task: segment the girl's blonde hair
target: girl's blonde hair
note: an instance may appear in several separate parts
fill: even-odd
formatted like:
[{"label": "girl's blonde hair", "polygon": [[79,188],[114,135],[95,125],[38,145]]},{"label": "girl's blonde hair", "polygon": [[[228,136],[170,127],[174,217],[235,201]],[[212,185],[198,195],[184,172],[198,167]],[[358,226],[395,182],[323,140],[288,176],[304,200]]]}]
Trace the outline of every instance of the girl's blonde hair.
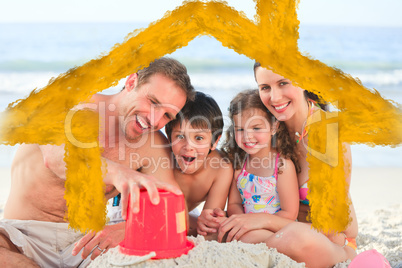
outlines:
[{"label": "girl's blonde hair", "polygon": [[[230,103],[229,110],[229,116],[231,120],[231,124],[226,131],[226,140],[222,147],[222,149],[225,153],[227,157],[231,162],[236,170],[241,169],[247,156],[246,152],[239,147],[236,142],[235,139],[234,125],[233,116],[237,115],[249,109],[259,109],[265,112],[271,127],[273,126],[276,121],[275,117],[272,115],[262,102],[259,95],[258,89],[252,89],[243,91],[236,95]],[[278,121],[278,128],[272,139],[272,145],[282,157],[292,160],[296,168],[297,173],[299,173],[300,169],[294,149],[296,145],[294,141],[291,140],[284,122]]]}]

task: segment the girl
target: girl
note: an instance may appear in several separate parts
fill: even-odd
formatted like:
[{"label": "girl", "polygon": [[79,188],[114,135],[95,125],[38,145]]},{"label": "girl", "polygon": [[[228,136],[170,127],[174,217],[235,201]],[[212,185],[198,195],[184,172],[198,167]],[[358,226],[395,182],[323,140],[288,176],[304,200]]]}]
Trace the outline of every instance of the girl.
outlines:
[{"label": "girl", "polygon": [[[264,241],[272,235],[272,231],[267,223],[272,215],[288,219],[292,221],[296,219],[299,207],[298,198],[297,178],[295,166],[291,159],[296,160],[296,156],[293,152],[293,147],[283,123],[275,122],[274,118],[261,101],[257,90],[248,90],[240,93],[230,102],[229,115],[232,121],[232,125],[227,131],[227,140],[223,147],[235,169],[234,177],[230,191],[227,211],[229,218],[221,223],[220,230],[226,230],[226,226],[230,227],[235,216],[242,215],[242,220],[250,222],[258,227],[246,232],[237,225],[229,229],[226,241],[239,240],[250,243],[259,243]],[[271,147],[272,136],[277,137],[278,149]],[[218,238],[218,242],[223,239],[223,231]]]},{"label": "girl", "polygon": [[[300,88],[293,85],[291,81],[267,69],[261,67],[257,62],[254,67],[255,76],[259,89],[260,98],[266,107],[276,118],[284,123],[290,134],[296,142],[296,151],[300,165],[301,171],[298,175],[298,184],[300,188],[300,206],[298,218],[298,222],[288,223],[277,220],[272,224],[277,227],[273,230],[280,235],[280,239],[274,239],[270,238],[265,241],[268,246],[277,248],[278,251],[287,255],[299,262],[305,262],[307,267],[331,267],[337,263],[352,259],[356,256],[356,247],[355,238],[357,235],[357,222],[355,213],[352,202],[349,206],[352,223],[341,233],[337,234],[325,235],[311,228],[311,224],[307,222],[306,218],[309,208],[309,202],[306,198],[308,177],[307,149],[305,145],[308,144],[308,134],[305,128],[305,123],[310,115],[322,107],[325,111],[325,106],[315,104],[320,102],[316,96]],[[344,159],[350,163],[351,159],[350,149],[349,145],[344,144]],[[350,170],[346,171],[346,183],[350,186]]]}]

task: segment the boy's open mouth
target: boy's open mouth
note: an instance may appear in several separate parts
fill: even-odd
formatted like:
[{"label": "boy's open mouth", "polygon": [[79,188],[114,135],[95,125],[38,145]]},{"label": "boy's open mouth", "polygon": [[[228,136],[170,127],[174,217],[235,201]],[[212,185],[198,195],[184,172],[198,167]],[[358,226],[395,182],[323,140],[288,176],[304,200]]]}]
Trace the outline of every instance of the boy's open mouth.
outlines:
[{"label": "boy's open mouth", "polygon": [[196,157],[181,156],[183,157],[181,158],[185,161],[183,162],[190,163],[194,161]]}]

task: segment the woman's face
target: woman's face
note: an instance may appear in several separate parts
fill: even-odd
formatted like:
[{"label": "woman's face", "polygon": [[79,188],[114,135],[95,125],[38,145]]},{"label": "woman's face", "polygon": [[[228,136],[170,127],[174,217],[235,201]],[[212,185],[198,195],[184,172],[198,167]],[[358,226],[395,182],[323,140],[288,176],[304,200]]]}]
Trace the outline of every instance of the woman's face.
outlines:
[{"label": "woman's face", "polygon": [[258,86],[261,99],[264,104],[273,115],[280,121],[286,121],[293,117],[295,113],[299,112],[305,103],[304,90],[298,87],[292,85],[291,81],[267,69],[260,67],[256,67],[255,75]]}]

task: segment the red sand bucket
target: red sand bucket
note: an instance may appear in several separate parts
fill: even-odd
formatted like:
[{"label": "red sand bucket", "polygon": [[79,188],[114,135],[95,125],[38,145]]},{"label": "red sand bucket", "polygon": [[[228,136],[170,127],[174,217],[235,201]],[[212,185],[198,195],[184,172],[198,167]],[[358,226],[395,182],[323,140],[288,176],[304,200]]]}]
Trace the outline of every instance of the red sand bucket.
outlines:
[{"label": "red sand bucket", "polygon": [[143,256],[155,251],[156,255],[153,259],[175,258],[188,253],[188,251],[194,247],[194,244],[188,240],[186,235],[187,227],[185,209],[184,196],[175,194],[159,189],[160,202],[158,205],[154,205],[150,202],[148,193],[145,189],[141,189],[140,194],[140,212],[134,215],[128,205],[127,216],[124,240],[120,244],[120,252],[127,255],[132,255]]}]

